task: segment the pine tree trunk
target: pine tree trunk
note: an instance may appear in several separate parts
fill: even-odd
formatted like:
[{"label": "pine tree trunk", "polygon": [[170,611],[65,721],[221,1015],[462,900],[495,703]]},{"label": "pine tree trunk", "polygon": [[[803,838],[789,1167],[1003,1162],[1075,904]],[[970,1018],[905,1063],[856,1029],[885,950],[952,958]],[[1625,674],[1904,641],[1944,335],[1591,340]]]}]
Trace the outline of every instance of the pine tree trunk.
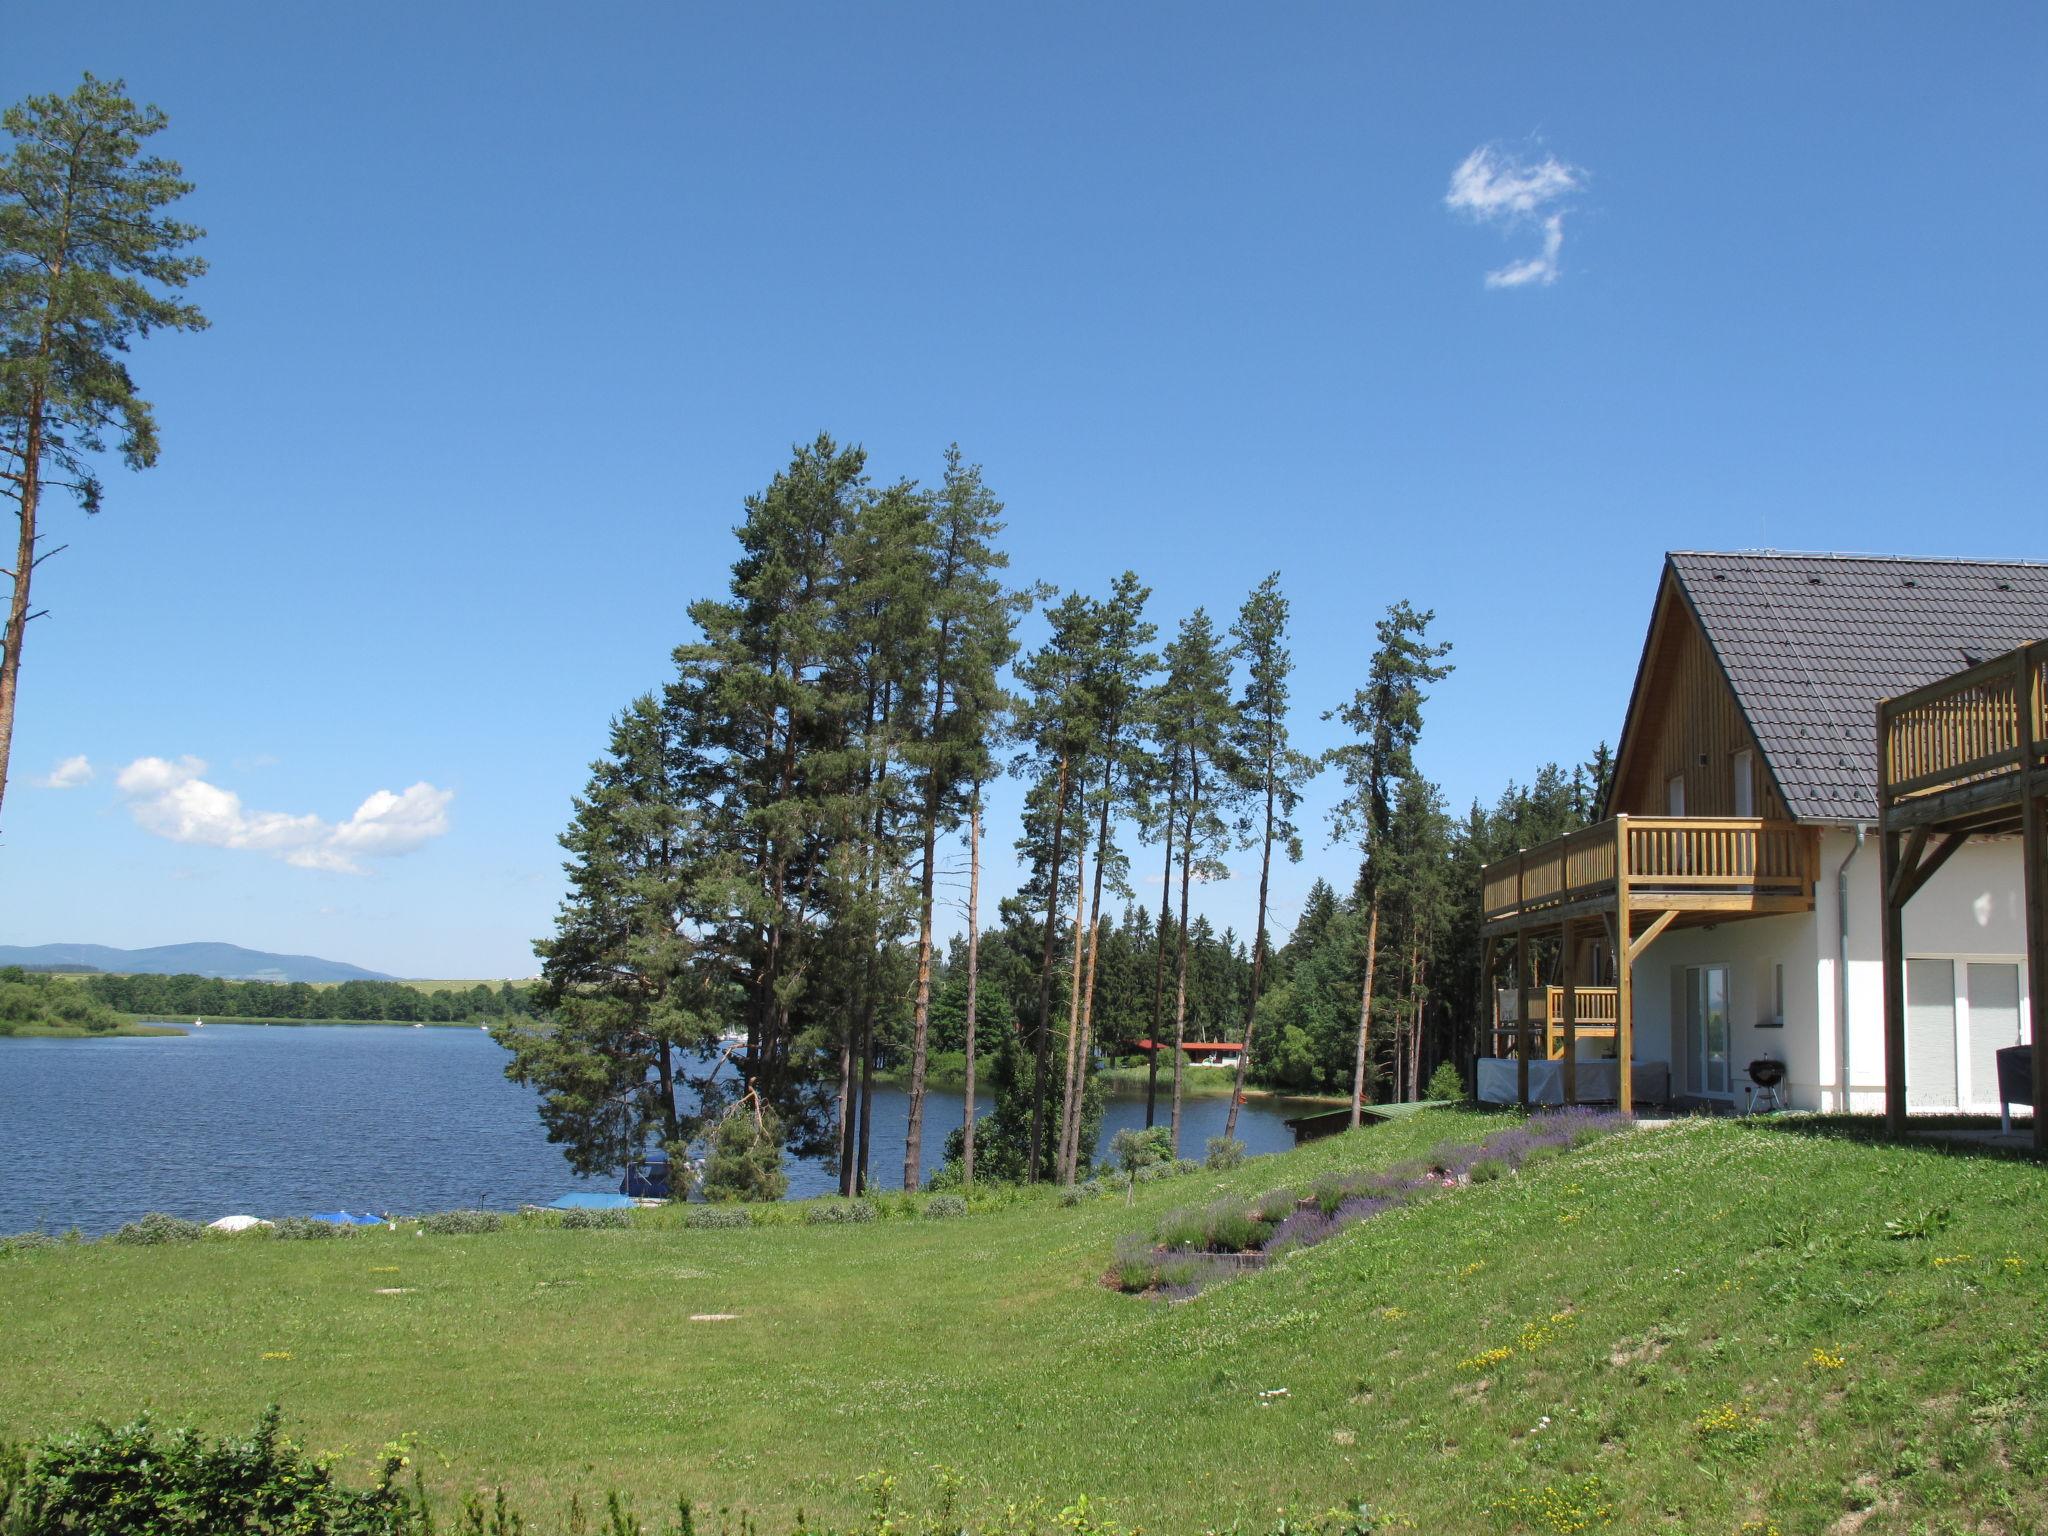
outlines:
[{"label": "pine tree trunk", "polygon": [[44,405],[40,389],[31,391],[19,484],[17,553],[5,630],[0,636],[0,803],[4,803],[16,709],[20,660],[29,609],[31,575],[36,562],[35,550],[40,493],[40,455],[43,436]]},{"label": "pine tree trunk", "polygon": [[1225,1137],[1234,1137],[1240,1107],[1243,1100],[1257,1006],[1262,986],[1271,855],[1274,834],[1276,787],[1274,776],[1276,765],[1269,760],[1266,774],[1265,823],[1251,981],[1235,1078],[1224,1131]]},{"label": "pine tree trunk", "polygon": [[1362,992],[1360,1020],[1357,1039],[1350,1126],[1355,1129],[1362,1123],[1362,1106],[1366,1100],[1371,1011],[1374,990],[1380,910],[1376,880],[1375,889],[1370,901],[1365,980]]},{"label": "pine tree trunk", "polygon": [[[904,1175],[904,1189],[915,1191],[921,1182],[922,1125],[925,1094],[932,958],[936,850],[942,798],[939,763],[936,759],[927,765],[920,892],[920,941],[913,1023],[912,1066],[908,1097]],[[944,660],[948,639],[946,626],[942,624],[930,735],[934,753],[943,728],[946,691]]]},{"label": "pine tree trunk", "polygon": [[1069,1123],[1078,1109],[1074,1091],[1076,1052],[1078,1044],[1087,896],[1086,865],[1086,846],[1084,837],[1078,841],[1073,961],[1071,971],[1069,1025],[1067,1033],[1059,1144],[1055,1151],[1055,1179],[1066,1183],[1065,1153]]},{"label": "pine tree trunk", "polygon": [[1105,796],[1102,810],[1090,914],[1087,972],[1083,989],[1080,1031],[1079,1065],[1066,1153],[1065,1183],[1072,1184],[1077,1178],[1082,1101],[1092,1059],[1092,1019],[1101,926],[1101,896],[1109,843],[1110,768],[1105,768]]},{"label": "pine tree trunk", "polygon": [[1187,830],[1183,840],[1176,967],[1176,985],[1171,1122],[1171,1136],[1175,1159],[1181,1157],[1181,1131],[1184,1081],[1183,1076],[1188,970],[1188,931],[1192,849],[1199,804],[1199,763],[1192,768]]},{"label": "pine tree trunk", "polygon": [[839,1194],[849,1198],[854,1192],[856,1144],[856,1123],[858,1104],[855,1094],[856,1027],[849,1027],[841,1039],[839,1057],[839,1081],[838,1102],[839,1124]]},{"label": "pine tree trunk", "polygon": [[1175,797],[1178,787],[1169,771],[1169,802],[1157,943],[1155,947],[1155,972],[1147,1085],[1145,1127],[1151,1129],[1156,1121],[1156,1102],[1161,1026],[1163,1022],[1163,989],[1169,922],[1169,893],[1172,876],[1174,842],[1177,820]]},{"label": "pine tree trunk", "polygon": [[1048,892],[1041,965],[1027,1182],[1037,1183],[1041,1174],[1051,1035],[1050,1004],[1058,905],[1058,886],[1062,867],[1064,818],[1069,760],[1063,751],[1059,762],[1052,844],[1048,866]]},{"label": "pine tree trunk", "polygon": [[858,1139],[858,1161],[855,1192],[862,1195],[867,1191],[869,1178],[875,1059],[873,1017],[870,1009],[863,1023],[861,1088]]},{"label": "pine tree trunk", "polygon": [[971,1189],[973,1184],[976,1122],[976,1057],[977,1039],[980,853],[981,807],[980,785],[976,782],[970,805],[970,881],[967,910],[967,988],[965,1034],[965,1070],[962,1157],[963,1189]]}]

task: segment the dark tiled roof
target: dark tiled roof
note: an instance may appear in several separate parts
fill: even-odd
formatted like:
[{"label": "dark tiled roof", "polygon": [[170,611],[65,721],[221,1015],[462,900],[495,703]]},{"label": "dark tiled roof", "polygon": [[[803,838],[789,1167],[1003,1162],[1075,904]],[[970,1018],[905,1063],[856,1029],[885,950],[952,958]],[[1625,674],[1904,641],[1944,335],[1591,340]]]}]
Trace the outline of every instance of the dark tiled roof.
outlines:
[{"label": "dark tiled roof", "polygon": [[1673,552],[1668,560],[1722,664],[1792,814],[1803,819],[1876,818],[1875,710],[1878,702],[2048,635],[2048,564],[1859,556]]}]

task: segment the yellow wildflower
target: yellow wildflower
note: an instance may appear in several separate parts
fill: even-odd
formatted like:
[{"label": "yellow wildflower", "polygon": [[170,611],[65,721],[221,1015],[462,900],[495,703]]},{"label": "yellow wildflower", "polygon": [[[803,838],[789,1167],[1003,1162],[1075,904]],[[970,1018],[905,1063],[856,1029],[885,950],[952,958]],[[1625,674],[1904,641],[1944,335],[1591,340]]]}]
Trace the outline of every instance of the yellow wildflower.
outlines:
[{"label": "yellow wildflower", "polygon": [[1399,1321],[1408,1315],[1404,1308],[1390,1305],[1379,1309],[1378,1314],[1381,1319],[1390,1322]]},{"label": "yellow wildflower", "polygon": [[1812,1349],[1808,1364],[1815,1369],[1827,1371],[1841,1370],[1846,1363],[1845,1355],[1817,1346]]},{"label": "yellow wildflower", "polygon": [[1486,1350],[1458,1361],[1458,1369],[1470,1371],[1484,1370],[1500,1364],[1513,1356],[1514,1350],[1510,1347],[1503,1346]]},{"label": "yellow wildflower", "polygon": [[261,1358],[265,1360],[289,1361],[294,1357],[290,1351],[267,1351],[262,1354]]}]

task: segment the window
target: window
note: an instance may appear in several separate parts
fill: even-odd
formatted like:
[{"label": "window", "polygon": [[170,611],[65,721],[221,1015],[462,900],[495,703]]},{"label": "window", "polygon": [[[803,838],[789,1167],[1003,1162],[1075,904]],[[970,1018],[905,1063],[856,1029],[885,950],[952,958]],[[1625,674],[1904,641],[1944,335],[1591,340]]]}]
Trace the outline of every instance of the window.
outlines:
[{"label": "window", "polygon": [[1734,816],[1747,818],[1755,816],[1754,769],[1754,753],[1747,748],[1734,753],[1732,759],[1732,812]]},{"label": "window", "polygon": [[1771,1008],[1768,1017],[1761,1021],[1760,1027],[1782,1028],[1785,1021],[1785,966],[1781,961],[1772,965],[1771,978]]},{"label": "window", "polygon": [[1667,814],[1676,817],[1686,815],[1685,781],[1683,775],[1674,775],[1667,782]]},{"label": "window", "polygon": [[1910,1109],[1988,1109],[1998,1104],[1996,1054],[1999,1049],[2027,1042],[2025,970],[2017,960],[1926,956],[1907,958],[1907,1096]]}]

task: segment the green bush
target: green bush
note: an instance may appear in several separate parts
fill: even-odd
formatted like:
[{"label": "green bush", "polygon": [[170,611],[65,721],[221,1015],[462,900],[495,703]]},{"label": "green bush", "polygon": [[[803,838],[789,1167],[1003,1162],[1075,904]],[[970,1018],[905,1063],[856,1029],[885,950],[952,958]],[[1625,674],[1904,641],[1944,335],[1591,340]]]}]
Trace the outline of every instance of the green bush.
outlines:
[{"label": "green bush", "polygon": [[352,1225],[331,1223],[303,1216],[291,1216],[280,1219],[271,1230],[272,1237],[283,1240],[314,1240],[353,1236],[358,1229]]},{"label": "green bush", "polygon": [[874,1221],[877,1215],[876,1206],[865,1198],[845,1199],[829,1198],[805,1202],[803,1219],[806,1224],[815,1225],[865,1223]]},{"label": "green bush", "polygon": [[779,1201],[787,1194],[788,1180],[782,1165],[782,1130],[778,1117],[769,1108],[754,1109],[744,1103],[733,1105],[711,1130],[701,1185],[704,1198],[713,1204],[734,1201]]},{"label": "green bush", "polygon": [[1112,1139],[1110,1149],[1112,1158],[1127,1175],[1136,1175],[1140,1170],[1171,1162],[1173,1154],[1170,1128],[1163,1126],[1154,1126],[1146,1129],[1126,1129],[1118,1131]]},{"label": "green bush", "polygon": [[122,1428],[101,1425],[0,1454],[0,1527],[13,1536],[147,1536],[157,1533],[292,1532],[321,1536],[398,1536],[427,1528],[423,1511],[395,1481],[404,1460],[388,1453],[377,1486],[361,1492],[336,1485],[327,1466],[280,1434],[278,1409],[270,1408],[250,1436],[210,1442],[188,1429],[160,1436],[146,1416]]},{"label": "green bush", "polygon": [[629,1229],[633,1226],[632,1213],[624,1209],[571,1208],[563,1212],[560,1225],[566,1229]]},{"label": "green bush", "polygon": [[754,1224],[750,1210],[745,1205],[728,1204],[724,1205],[691,1205],[684,1214],[684,1226],[695,1229],[733,1229],[750,1227]]},{"label": "green bush", "polygon": [[1064,1187],[1060,1192],[1059,1200],[1062,1207],[1072,1208],[1097,1198],[1100,1192],[1086,1184]]},{"label": "green bush", "polygon": [[149,1212],[136,1222],[124,1225],[111,1235],[110,1241],[122,1244],[152,1245],[199,1240],[206,1234],[202,1224],[159,1212]]},{"label": "green bush", "polygon": [[1205,1214],[1205,1247],[1216,1252],[1242,1252],[1254,1250],[1262,1246],[1269,1232],[1269,1225],[1260,1219],[1249,1202],[1237,1200],[1224,1200],[1212,1205]]},{"label": "green bush", "polygon": [[1277,1189],[1260,1196],[1254,1203],[1253,1210],[1258,1220],[1269,1225],[1276,1224],[1295,1212],[1297,1197],[1292,1189]]},{"label": "green bush", "polygon": [[13,1252],[39,1251],[59,1246],[62,1240],[54,1234],[39,1230],[17,1233],[0,1240],[0,1251]]},{"label": "green bush", "polygon": [[966,1216],[970,1212],[966,1200],[957,1195],[941,1194],[930,1197],[925,1203],[921,1214],[926,1219],[952,1219]]},{"label": "green bush", "polygon": [[1202,1171],[1205,1165],[1198,1160],[1186,1158],[1179,1158],[1171,1165],[1174,1175],[1184,1175]]},{"label": "green bush", "polygon": [[1425,1087],[1424,1099],[1436,1101],[1463,1101],[1466,1096],[1466,1087],[1462,1074],[1453,1063],[1447,1061],[1440,1064],[1431,1075]]},{"label": "green bush", "polygon": [[1211,1171],[1228,1171],[1242,1165],[1246,1156],[1245,1143],[1235,1137],[1217,1136],[1209,1138],[1206,1144],[1205,1166]]},{"label": "green bush", "polygon": [[486,1210],[455,1210],[432,1214],[422,1221],[422,1229],[433,1235],[475,1235],[500,1231],[504,1224],[502,1214]]},{"label": "green bush", "polygon": [[1474,1184],[1482,1184],[1496,1181],[1506,1176],[1510,1171],[1508,1164],[1502,1159],[1488,1156],[1473,1163],[1468,1172],[1468,1180]]}]

